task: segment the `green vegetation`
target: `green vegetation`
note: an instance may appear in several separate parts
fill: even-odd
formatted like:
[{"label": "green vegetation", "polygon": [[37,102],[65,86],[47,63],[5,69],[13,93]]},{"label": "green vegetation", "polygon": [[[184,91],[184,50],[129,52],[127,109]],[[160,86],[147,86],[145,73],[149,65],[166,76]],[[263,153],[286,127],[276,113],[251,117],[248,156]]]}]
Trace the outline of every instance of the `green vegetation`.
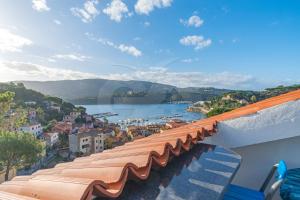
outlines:
[{"label": "green vegetation", "polygon": [[60,142],[59,146],[62,148],[68,148],[69,147],[68,136],[67,134],[59,134],[59,144]]},{"label": "green vegetation", "polygon": [[262,91],[237,91],[226,93],[224,95],[217,97],[211,98],[210,101],[205,101],[204,103],[200,104],[196,104],[192,107],[197,108],[201,108],[198,110],[203,110],[207,111],[206,113],[207,117],[209,117],[224,113],[246,105],[272,97],[280,95],[297,89],[300,89],[300,85],[294,85],[292,86],[280,86],[273,88],[268,88]]},{"label": "green vegetation", "polygon": [[[64,101],[58,97],[46,96],[40,93],[30,89],[25,88],[25,86],[21,83],[0,83],[0,93],[5,93],[0,97],[4,100],[11,100],[13,104],[12,108],[21,108],[28,111],[31,108],[35,109],[37,113],[37,120],[43,125],[47,125],[49,121],[54,120],[61,121],[64,115],[67,115],[75,109],[75,106],[72,104]],[[60,110],[56,109],[52,109],[52,107],[60,108]],[[83,107],[78,109],[83,110]]]},{"label": "green vegetation", "polygon": [[43,132],[47,132],[51,131],[53,127],[54,127],[57,122],[56,120],[52,120],[49,122],[48,123],[43,129]]},{"label": "green vegetation", "polygon": [[10,109],[11,105],[12,102],[15,95],[13,92],[6,91],[8,92],[0,93],[0,127],[6,117],[6,114],[9,109]]},{"label": "green vegetation", "polygon": [[5,181],[7,181],[9,176],[9,171],[13,168],[17,168],[29,166],[36,162],[42,154],[44,147],[43,143],[36,139],[33,135],[26,133],[19,133],[0,130],[0,164],[5,170]]},{"label": "green vegetation", "polygon": [[[9,172],[12,168],[16,168],[25,167],[30,165],[36,162],[42,153],[44,148],[43,143],[38,140],[31,134],[25,133],[21,133],[14,131],[18,127],[26,122],[26,115],[24,109],[21,107],[17,107],[14,103],[15,92],[6,91],[6,92],[0,94],[0,152],[0,168],[5,169],[5,180],[7,181],[9,176]],[[8,113],[11,109],[15,109],[13,114]]]},{"label": "green vegetation", "polygon": [[211,117],[216,115],[221,114],[225,112],[229,112],[229,111],[233,110],[233,108],[219,107],[215,108],[214,108],[211,110],[206,114],[208,116],[206,117]]},{"label": "green vegetation", "polygon": [[[21,107],[17,107],[13,102],[15,96],[14,92],[7,91],[3,93],[0,93],[0,130],[13,130],[19,127],[27,122],[27,115],[25,110]],[[13,113],[8,112],[12,109],[14,109]]]}]

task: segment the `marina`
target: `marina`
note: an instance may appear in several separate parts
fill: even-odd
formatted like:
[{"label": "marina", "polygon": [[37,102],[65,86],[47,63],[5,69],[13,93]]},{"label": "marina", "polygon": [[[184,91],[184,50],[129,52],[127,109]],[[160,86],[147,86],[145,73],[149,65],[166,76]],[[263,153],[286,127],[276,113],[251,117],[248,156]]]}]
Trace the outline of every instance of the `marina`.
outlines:
[{"label": "marina", "polygon": [[197,113],[187,112],[186,109],[189,104],[162,104],[140,105],[114,104],[112,105],[82,105],[87,109],[87,113],[92,115],[98,118],[106,118],[110,122],[117,123],[124,126],[131,125],[143,125],[160,124],[165,123],[173,119],[178,119],[190,122],[196,120],[200,119],[205,117],[201,113]]}]

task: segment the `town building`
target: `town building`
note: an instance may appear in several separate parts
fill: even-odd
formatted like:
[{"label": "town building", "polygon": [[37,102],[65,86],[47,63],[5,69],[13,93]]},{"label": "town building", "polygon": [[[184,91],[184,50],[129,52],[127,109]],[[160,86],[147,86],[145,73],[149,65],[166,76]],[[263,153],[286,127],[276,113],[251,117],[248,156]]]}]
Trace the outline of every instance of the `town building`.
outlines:
[{"label": "town building", "polygon": [[82,114],[79,112],[71,112],[70,115],[66,115],[63,117],[63,121],[65,122],[68,122],[75,123],[75,120]]},{"label": "town building", "polygon": [[28,112],[28,118],[30,122],[32,122],[36,120],[37,114],[35,109],[30,109]]},{"label": "town building", "polygon": [[44,135],[44,140],[45,138],[46,144],[47,146],[51,147],[56,144],[59,140],[59,133],[57,132],[50,132],[42,134]]},{"label": "town building", "polygon": [[80,116],[82,114],[79,112],[70,112],[70,115],[74,120]]},{"label": "town building", "polygon": [[69,148],[72,153],[82,153],[86,155],[93,153],[97,153],[103,151],[105,146],[104,145],[106,136],[101,129],[79,129],[77,133],[71,134],[69,136]]},{"label": "town building", "polygon": [[166,123],[166,127],[170,129],[175,128],[177,128],[187,124],[187,122],[177,119],[172,119],[174,120],[170,120],[170,121]]},{"label": "town building", "polygon": [[69,122],[74,123],[75,121],[75,120],[72,116],[68,115],[65,115],[63,118],[64,123],[65,122]]},{"label": "town building", "polygon": [[152,125],[147,125],[146,127],[148,131],[152,134],[159,133],[163,130],[167,128],[166,127],[165,125],[155,124],[150,124]]},{"label": "town building", "polygon": [[73,129],[73,126],[71,122],[58,122],[58,124],[57,122],[53,128],[52,127],[52,132],[57,132],[61,134],[71,134]]},{"label": "town building", "polygon": [[40,123],[34,123],[30,124],[24,125],[19,128],[19,131],[27,133],[31,133],[32,134],[36,137],[37,137],[37,138],[41,136],[43,132],[42,127]]},{"label": "town building", "polygon": [[128,133],[129,134],[134,138],[138,137],[136,136],[141,136],[145,137],[150,135],[153,133],[149,131],[147,127],[148,126],[140,126],[130,125],[132,126],[128,126],[126,129],[126,130]]},{"label": "town building", "polygon": [[36,104],[36,102],[34,101],[28,101],[24,102],[26,104],[24,105],[31,106],[37,105]]},{"label": "town building", "polygon": [[81,126],[87,129],[91,129],[94,128],[94,123],[92,122],[89,122],[85,123]]}]

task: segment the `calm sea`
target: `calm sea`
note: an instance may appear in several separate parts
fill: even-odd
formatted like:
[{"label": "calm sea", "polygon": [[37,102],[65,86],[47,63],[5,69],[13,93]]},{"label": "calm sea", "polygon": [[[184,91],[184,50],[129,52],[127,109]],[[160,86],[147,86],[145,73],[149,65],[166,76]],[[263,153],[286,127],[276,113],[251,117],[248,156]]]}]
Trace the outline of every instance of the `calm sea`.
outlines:
[{"label": "calm sea", "polygon": [[[119,115],[106,118],[111,122],[117,123],[123,120],[132,119],[142,119],[147,120],[148,123],[157,123],[164,122],[172,117],[178,119],[182,119],[187,121],[191,121],[200,119],[205,116],[200,113],[195,113],[187,112],[186,109],[188,106],[188,104],[154,104],[140,105],[116,104],[111,105],[83,105],[87,110],[87,114],[94,114],[108,112],[116,113]],[[166,118],[163,117],[168,117]]]}]

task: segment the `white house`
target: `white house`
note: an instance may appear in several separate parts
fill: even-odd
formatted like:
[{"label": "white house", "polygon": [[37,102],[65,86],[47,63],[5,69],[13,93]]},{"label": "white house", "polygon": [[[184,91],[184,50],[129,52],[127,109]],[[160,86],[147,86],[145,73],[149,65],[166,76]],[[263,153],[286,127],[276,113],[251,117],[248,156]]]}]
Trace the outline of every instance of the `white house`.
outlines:
[{"label": "white house", "polygon": [[57,132],[51,132],[47,133],[44,133],[44,136],[47,146],[51,147],[59,141],[59,133]]},{"label": "white house", "polygon": [[36,137],[37,137],[41,136],[43,132],[42,127],[40,123],[33,123],[35,124],[30,124],[22,126],[19,129],[19,131],[27,133],[31,133],[32,134]]}]

